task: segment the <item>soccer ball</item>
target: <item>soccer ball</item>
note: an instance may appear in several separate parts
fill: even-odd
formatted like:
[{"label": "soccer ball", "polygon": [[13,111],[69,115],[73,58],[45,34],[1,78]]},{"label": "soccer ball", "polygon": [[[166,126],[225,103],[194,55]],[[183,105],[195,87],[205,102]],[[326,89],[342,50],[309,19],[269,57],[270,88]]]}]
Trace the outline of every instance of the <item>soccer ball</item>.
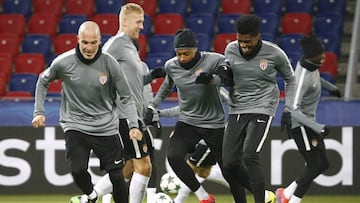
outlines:
[{"label": "soccer ball", "polygon": [[79,196],[75,196],[70,199],[69,203],[84,203],[88,202],[87,199],[88,198],[84,195],[77,195]]},{"label": "soccer ball", "polygon": [[155,203],[173,203],[173,199],[172,201],[171,197],[164,193],[160,192],[156,194],[155,197]]},{"label": "soccer ball", "polygon": [[180,188],[182,183],[181,181],[174,173],[168,172],[163,175],[160,180],[160,187],[163,192],[169,194],[177,194]]}]

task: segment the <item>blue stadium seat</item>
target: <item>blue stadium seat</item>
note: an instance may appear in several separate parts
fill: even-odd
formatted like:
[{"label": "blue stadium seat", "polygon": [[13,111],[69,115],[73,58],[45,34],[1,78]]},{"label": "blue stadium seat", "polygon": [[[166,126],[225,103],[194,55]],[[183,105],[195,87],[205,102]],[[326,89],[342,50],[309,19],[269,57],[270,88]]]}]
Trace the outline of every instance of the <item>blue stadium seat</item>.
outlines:
[{"label": "blue stadium seat", "polygon": [[344,24],[343,17],[341,14],[334,12],[330,13],[320,13],[315,16],[315,19],[313,24],[315,33],[317,34],[332,33],[332,32],[337,33],[341,36],[343,33],[343,28]]},{"label": "blue stadium seat", "polygon": [[319,13],[336,12],[337,12],[343,15],[345,14],[346,5],[346,1],[344,0],[318,0],[317,3],[317,12]]},{"label": "blue stadium seat", "polygon": [[33,96],[35,93],[35,89],[38,76],[35,74],[28,74],[14,73],[11,78],[9,84],[9,91],[23,91],[30,92]]},{"label": "blue stadium seat", "polygon": [[336,54],[338,58],[339,56],[340,58],[341,48],[341,35],[339,35],[336,33],[325,33],[323,34],[319,34],[317,35],[321,40],[324,45],[326,51],[332,52]]},{"label": "blue stadium seat", "polygon": [[183,0],[170,0],[172,1],[166,0],[158,0],[159,13],[177,13],[183,15],[181,16],[185,16],[187,12],[187,8],[188,6],[187,1]]},{"label": "blue stadium seat", "polygon": [[196,35],[198,42],[198,50],[201,51],[210,51],[211,47],[211,40],[208,34],[202,33],[197,33]]},{"label": "blue stadium seat", "polygon": [[219,17],[218,24],[218,33],[235,33],[235,21],[239,18],[241,14],[223,14]]},{"label": "blue stadium seat", "polygon": [[263,33],[270,33],[276,38],[279,34],[279,24],[280,20],[278,15],[275,13],[257,13],[259,14],[255,14],[260,18],[261,25],[260,26],[260,32]]},{"label": "blue stadium seat", "polygon": [[51,60],[52,58],[52,52],[51,50],[52,46],[52,42],[51,38],[47,35],[27,34],[27,36],[26,34],[22,43],[22,52],[25,53],[39,53],[44,55],[47,65]]},{"label": "blue stadium seat", "polygon": [[219,0],[192,0],[190,3],[191,14],[192,13],[202,13],[207,12],[213,14],[214,16],[218,16],[219,12]]},{"label": "blue stadium seat", "polygon": [[23,14],[27,20],[31,15],[32,13],[32,1],[30,0],[20,0],[22,1],[16,0],[4,0],[3,3],[3,12],[6,13],[16,13]]},{"label": "blue stadium seat", "polygon": [[273,36],[275,35],[272,33],[268,33],[265,32],[261,33],[261,38],[264,40],[269,41],[275,43],[277,43],[277,36]]},{"label": "blue stadium seat", "polygon": [[120,11],[121,7],[124,3],[124,1],[122,0],[95,0],[96,9],[96,13],[109,13],[116,14],[118,15]]},{"label": "blue stadium seat", "polygon": [[285,35],[281,35],[279,38],[279,46],[287,53],[294,52],[298,52],[302,53],[302,51],[300,43],[300,39],[304,37],[306,35],[300,34],[287,34]]},{"label": "blue stadium seat", "polygon": [[254,13],[269,13],[267,12],[275,13],[279,16],[281,16],[282,12],[282,9],[283,5],[281,0],[254,0],[252,1],[253,9]]},{"label": "blue stadium seat", "polygon": [[113,36],[110,34],[102,34],[101,37],[101,44],[104,45],[109,38]]},{"label": "blue stadium seat", "polygon": [[174,48],[173,41],[174,43],[174,35],[169,35],[163,34],[165,35],[154,35],[148,40],[149,50],[150,48],[150,53],[165,52],[173,54],[175,53]]},{"label": "blue stadium seat", "polygon": [[72,33],[76,34],[80,25],[87,20],[87,17],[84,15],[63,15],[59,23],[59,33]]},{"label": "blue stadium seat", "polygon": [[313,0],[286,0],[285,3],[285,12],[306,12],[310,14],[313,14],[314,10],[314,5]]},{"label": "blue stadium seat", "polygon": [[152,23],[151,16],[150,16],[146,14],[144,16],[144,21],[143,25],[144,27],[142,31],[141,29],[141,33],[148,37],[151,36],[152,32]]},{"label": "blue stadium seat", "polygon": [[297,63],[300,59],[302,57],[302,53],[300,52],[288,52],[286,53],[289,59],[293,69],[295,70]]},{"label": "blue stadium seat", "polygon": [[214,29],[214,17],[212,14],[208,13],[192,13],[194,14],[190,14],[190,16],[186,18],[186,27],[191,29],[196,33],[204,33],[208,34],[211,39],[214,35],[215,30]]},{"label": "blue stadium seat", "polygon": [[166,61],[174,56],[173,54],[164,52],[160,52],[156,53],[149,53],[147,56],[145,61],[149,68],[150,69],[155,69],[153,68],[164,66],[164,65]]}]

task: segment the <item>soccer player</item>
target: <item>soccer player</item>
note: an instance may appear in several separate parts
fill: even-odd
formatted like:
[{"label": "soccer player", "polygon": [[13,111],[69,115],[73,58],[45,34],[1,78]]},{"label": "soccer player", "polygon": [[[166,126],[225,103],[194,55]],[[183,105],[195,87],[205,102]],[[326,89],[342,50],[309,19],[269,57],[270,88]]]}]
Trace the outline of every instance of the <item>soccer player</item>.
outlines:
[{"label": "soccer player", "polygon": [[[225,115],[219,94],[219,86],[200,83],[211,82],[201,73],[212,73],[216,72],[216,68],[224,61],[224,56],[216,53],[204,52],[198,51],[198,43],[194,32],[189,29],[181,29],[176,34],[174,40],[174,45],[176,56],[166,61],[165,65],[166,77],[149,108],[145,117],[145,122],[151,121],[152,114],[159,106],[162,101],[173,91],[173,87],[176,85],[178,92],[180,115],[175,127],[174,134],[170,137],[167,155],[168,161],[175,173],[195,194],[201,203],[211,203],[216,201],[212,195],[207,193],[196,178],[194,172],[185,160],[186,154],[192,151],[197,143],[203,138],[214,154],[216,160],[221,165],[221,160],[222,142],[225,123]],[[219,77],[213,77],[214,80]]]},{"label": "soccer player", "polygon": [[116,203],[128,203],[128,189],[123,177],[122,172],[124,161],[123,150],[119,136],[118,127],[118,119],[114,99],[116,91],[122,102],[129,112],[129,125],[131,129],[127,135],[132,138],[138,140],[142,140],[142,134],[138,129],[135,103],[125,76],[118,63],[113,57],[102,51],[100,47],[101,37],[99,26],[94,22],[90,21],[86,21],[79,27],[78,36],[78,44],[75,48],[60,55],[53,61],[49,68],[42,72],[39,76],[36,88],[34,110],[34,117],[31,124],[36,128],[45,126],[45,117],[44,102],[47,90],[50,82],[56,79],[62,79],[62,100],[60,112],[60,124],[65,134],[66,150],[67,158],[75,184],[86,194],[87,200],[80,200],[83,202],[95,203],[98,197],[93,188],[90,175],[87,171],[90,152],[92,149],[100,160],[100,168],[108,172],[113,186],[113,194]]},{"label": "soccer player", "polygon": [[303,56],[297,64],[295,71],[296,81],[296,96],[293,104],[293,108],[299,111],[291,112],[292,121],[290,138],[293,138],[298,148],[298,150],[306,162],[304,170],[302,174],[286,188],[278,188],[276,192],[277,200],[278,203],[300,203],[304,195],[309,188],[314,179],[325,171],[329,167],[329,163],[325,150],[324,137],[329,133],[329,129],[324,125],[317,122],[315,116],[318,103],[321,96],[321,88],[324,87],[330,90],[333,96],[342,97],[337,87],[323,79],[320,76],[318,68],[320,67],[324,60],[325,55],[323,46],[320,40],[314,35],[303,37],[300,42],[303,52]]},{"label": "soccer player", "polygon": [[[137,113],[140,129],[145,129],[142,119],[143,118],[144,100],[143,94],[144,88],[144,84],[150,83],[152,79],[159,77],[164,77],[165,72],[161,69],[157,69],[148,74],[144,71],[144,67],[138,53],[138,40],[140,32],[143,28],[144,16],[144,11],[140,5],[133,3],[127,3],[121,7],[119,18],[119,30],[117,34],[109,39],[104,45],[103,50],[109,53],[118,61],[126,76],[132,93],[134,97],[137,110]],[[129,194],[129,203],[141,203],[144,197],[146,190],[152,172],[152,166],[150,158],[150,153],[152,146],[149,146],[147,142],[150,138],[143,136],[143,139],[139,140],[130,139],[127,135],[129,130],[128,121],[128,114],[124,108],[120,108],[124,105],[119,104],[119,128],[125,150],[126,162],[124,168],[124,174],[125,178],[130,179]],[[106,184],[110,184],[110,181],[102,181],[94,187],[101,191],[102,194],[110,193],[102,188],[106,188]],[[103,178],[106,180],[106,176]]]},{"label": "soccer player", "polygon": [[291,104],[294,98],[295,91],[295,80],[294,73],[287,56],[278,46],[270,42],[261,40],[260,27],[260,19],[255,15],[242,15],[237,19],[235,24],[236,32],[236,40],[228,44],[225,50],[225,68],[233,70],[225,72],[228,76],[233,78],[234,85],[230,91],[228,122],[224,137],[222,158],[223,162],[223,174],[230,186],[231,191],[236,203],[241,203],[242,194],[239,193],[239,188],[243,186],[252,192],[256,203],[264,203],[265,182],[262,165],[260,159],[260,153],[267,136],[277,107],[279,102],[279,89],[277,85],[276,75],[279,71],[285,81],[286,87],[285,107],[284,111],[287,112],[291,109]]}]

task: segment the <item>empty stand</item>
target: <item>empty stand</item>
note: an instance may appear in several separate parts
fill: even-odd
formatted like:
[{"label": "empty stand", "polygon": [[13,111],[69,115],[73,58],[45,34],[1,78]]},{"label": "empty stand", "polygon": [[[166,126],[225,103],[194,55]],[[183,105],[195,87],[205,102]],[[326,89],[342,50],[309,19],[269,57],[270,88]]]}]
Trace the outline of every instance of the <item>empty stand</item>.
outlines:
[{"label": "empty stand", "polygon": [[32,95],[34,95],[35,91],[36,84],[37,80],[37,75],[33,74],[22,74],[18,73],[20,74],[13,74],[9,83],[9,91],[23,91],[28,92]]},{"label": "empty stand", "polygon": [[202,13],[207,12],[213,14],[214,16],[218,16],[219,12],[219,0],[205,0],[207,1],[201,0],[192,0],[190,3],[190,7],[191,13]]},{"label": "empty stand", "polygon": [[20,0],[22,1],[16,0],[4,0],[3,3],[3,12],[6,13],[16,13],[24,15],[27,20],[31,15],[32,11],[32,0]]},{"label": "empty stand", "polygon": [[28,24],[28,34],[42,34],[49,35],[52,39],[56,36],[57,30],[57,20],[55,15],[54,14],[46,13],[34,13],[30,18]]},{"label": "empty stand", "polygon": [[48,88],[47,95],[48,96],[60,96],[61,94],[62,86],[62,82],[59,78],[58,80],[55,80],[51,82]]},{"label": "empty stand", "polygon": [[16,35],[8,33],[0,33],[0,53],[2,53],[9,54],[14,62],[15,57],[19,54],[19,46],[20,44],[19,39]]},{"label": "empty stand", "polygon": [[34,13],[44,13],[53,14],[56,16],[57,20],[57,22],[59,21],[62,15],[63,9],[63,4],[64,0],[32,0],[33,3]]},{"label": "empty stand", "polygon": [[98,14],[95,14],[92,19],[94,21],[99,25],[101,33],[103,34],[107,34],[114,35],[118,32],[119,26],[119,18],[117,14],[109,14],[102,13]]},{"label": "empty stand", "polygon": [[293,52],[297,52],[302,53],[302,51],[300,43],[301,38],[302,38],[306,35],[300,34],[284,34],[279,37],[279,46],[287,53]]},{"label": "empty stand", "polygon": [[122,4],[123,6],[124,1],[122,0],[95,0],[96,9],[96,13],[109,13],[118,15],[120,11]]},{"label": "empty stand", "polygon": [[104,45],[108,39],[112,37],[112,35],[110,34],[102,34],[101,37],[101,44]]},{"label": "empty stand", "polygon": [[64,52],[76,47],[77,43],[77,36],[76,34],[72,34],[68,33],[69,34],[64,33],[66,34],[61,34],[57,35],[55,39],[54,40],[53,45],[54,49],[54,53],[59,54],[63,53]]},{"label": "empty stand", "polygon": [[286,52],[287,55],[289,59],[293,69],[295,69],[298,61],[299,61],[302,56],[302,53],[300,52]]},{"label": "empty stand", "polygon": [[223,54],[228,43],[230,43],[232,41],[236,40],[236,34],[234,33],[224,33],[220,34],[216,34],[214,39],[213,46],[215,52]]},{"label": "empty stand", "polygon": [[310,35],[312,31],[312,15],[308,13],[303,12],[301,13],[285,13],[283,17],[281,25],[282,33],[285,34],[301,34]]},{"label": "empty stand", "polygon": [[150,69],[155,69],[153,68],[164,66],[164,65],[166,61],[174,56],[173,54],[162,52],[158,52],[160,53],[149,53],[147,56],[145,61],[149,68]]},{"label": "empty stand", "polygon": [[320,72],[323,73],[330,73],[333,77],[335,81],[337,77],[338,59],[338,58],[336,54],[332,52],[325,52],[325,59],[323,63],[319,69]]},{"label": "empty stand", "polygon": [[236,20],[240,17],[240,14],[222,14],[219,19],[218,22],[218,33],[235,33],[235,24]]},{"label": "empty stand", "polygon": [[6,94],[7,90],[7,80],[6,82],[5,78],[2,77],[0,73],[0,97],[4,96]]},{"label": "empty stand", "polygon": [[0,55],[0,76],[1,80],[3,80],[7,82],[10,80],[12,72],[13,72],[13,65],[11,56],[7,55]]},{"label": "empty stand", "polygon": [[341,49],[341,36],[336,33],[322,33],[324,34],[319,34],[317,35],[321,40],[324,45],[326,51],[335,53],[338,57],[340,57]]},{"label": "empty stand", "polygon": [[94,16],[95,4],[94,0],[66,0],[65,7],[65,14],[78,14],[87,16],[88,18]]},{"label": "empty stand", "polygon": [[22,52],[25,53],[39,53],[44,55],[46,63],[49,63],[52,59],[52,54],[51,50],[52,44],[51,38],[47,35],[41,35],[31,34],[27,34],[29,35],[25,35],[24,39],[21,46],[22,46]]},{"label": "empty stand", "polygon": [[25,23],[26,23],[24,15],[20,14],[14,14],[10,13],[6,14],[2,13],[4,14],[0,14],[0,33],[7,33],[16,34],[20,40],[21,39],[24,37],[25,31]]},{"label": "empty stand", "polygon": [[59,33],[72,33],[77,34],[79,26],[88,19],[87,18],[85,15],[63,15],[59,23]]},{"label": "empty stand", "polygon": [[41,73],[44,70],[45,66],[45,59],[43,55],[42,54],[28,53],[22,53],[18,55],[15,62],[15,73],[22,73],[33,74],[37,75]]},{"label": "empty stand", "polygon": [[336,12],[337,12],[343,15],[345,13],[346,5],[346,1],[344,0],[318,0],[316,6],[317,4],[317,12],[319,13]]},{"label": "empty stand", "polygon": [[275,43],[277,42],[277,37],[272,33],[261,33],[261,38],[264,40],[269,41]]},{"label": "empty stand", "polygon": [[142,61],[144,61],[146,57],[147,53],[147,36],[143,34],[140,33],[138,41],[139,47],[139,55]]},{"label": "empty stand", "polygon": [[306,12],[310,14],[313,14],[314,10],[314,5],[313,0],[286,0],[285,3],[285,12]]},{"label": "empty stand", "polygon": [[2,100],[12,100],[17,101],[21,99],[21,100],[26,99],[32,99],[33,97],[32,93],[27,91],[10,91],[6,92],[4,96],[3,95]]},{"label": "empty stand", "polygon": [[151,84],[150,82],[152,89],[152,91],[156,94],[158,91],[160,87],[164,80],[164,78],[157,78],[153,80],[152,80]]},{"label": "empty stand", "polygon": [[174,44],[173,46],[174,39],[174,35],[165,34],[163,35],[153,35],[148,41],[148,43],[150,51],[149,53],[165,52],[169,53],[174,54]]},{"label": "empty stand", "polygon": [[147,36],[147,37],[152,35],[152,20],[150,16],[146,14],[144,16],[143,30],[142,28],[141,33]]},{"label": "empty stand", "polygon": [[191,29],[196,33],[204,33],[208,35],[211,39],[214,35],[214,31],[215,33],[214,26],[214,17],[212,14],[208,13],[193,13],[195,14],[190,14],[190,16],[186,18],[186,27]]},{"label": "empty stand", "polygon": [[278,15],[274,13],[260,13],[256,15],[260,18],[260,32],[263,33],[271,33],[274,37],[275,39],[279,34],[279,20],[280,22]]},{"label": "empty stand", "polygon": [[315,16],[315,19],[313,24],[315,33],[317,34],[332,33],[338,33],[340,37],[343,33],[343,16],[339,13],[333,12],[331,13],[320,13]]},{"label": "empty stand", "polygon": [[196,33],[196,35],[198,42],[198,50],[201,51],[210,51],[211,49],[211,40],[208,34],[204,33]]},{"label": "empty stand", "polygon": [[184,28],[184,20],[182,15],[178,14],[171,13],[169,14],[159,14],[155,17],[154,26],[154,34],[174,34],[176,33],[178,29]]},{"label": "empty stand", "polygon": [[157,8],[157,1],[159,0],[127,0],[128,3],[136,3],[140,5],[144,10],[145,14],[146,14],[152,17],[152,18],[156,16]]},{"label": "empty stand", "polygon": [[187,1],[181,0],[170,0],[172,1],[166,0],[158,0],[158,3],[159,13],[177,13],[183,15],[181,16],[185,16],[187,12]]},{"label": "empty stand", "polygon": [[252,5],[250,0],[225,0],[221,1],[221,10],[222,14],[231,14],[236,13],[241,14],[248,14],[252,11],[251,10]]},{"label": "empty stand", "polygon": [[254,0],[252,1],[253,9],[254,13],[269,13],[267,12],[275,13],[279,16],[281,16],[282,12],[282,9],[283,5],[281,0]]}]

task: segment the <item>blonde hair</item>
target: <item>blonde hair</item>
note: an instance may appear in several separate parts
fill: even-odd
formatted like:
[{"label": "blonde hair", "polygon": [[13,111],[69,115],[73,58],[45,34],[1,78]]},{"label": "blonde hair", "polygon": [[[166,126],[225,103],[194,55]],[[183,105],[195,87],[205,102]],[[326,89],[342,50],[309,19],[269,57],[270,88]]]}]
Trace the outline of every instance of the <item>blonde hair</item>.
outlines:
[{"label": "blonde hair", "polygon": [[126,18],[126,16],[127,16],[131,13],[145,14],[144,13],[144,12],[143,8],[139,5],[135,3],[128,3],[124,5],[121,8],[119,16],[121,18]]}]

